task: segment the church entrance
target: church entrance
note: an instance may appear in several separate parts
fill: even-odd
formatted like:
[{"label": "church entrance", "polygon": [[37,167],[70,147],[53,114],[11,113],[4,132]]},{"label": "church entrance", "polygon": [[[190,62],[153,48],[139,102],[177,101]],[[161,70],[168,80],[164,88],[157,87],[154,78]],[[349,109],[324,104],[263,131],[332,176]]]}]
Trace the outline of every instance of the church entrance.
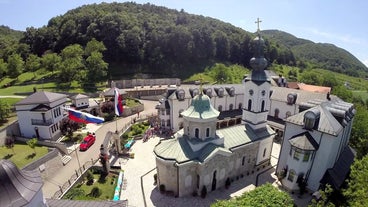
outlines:
[{"label": "church entrance", "polygon": [[213,174],[212,187],[212,191],[216,190],[216,180],[217,182],[216,177],[216,172],[215,170]]}]

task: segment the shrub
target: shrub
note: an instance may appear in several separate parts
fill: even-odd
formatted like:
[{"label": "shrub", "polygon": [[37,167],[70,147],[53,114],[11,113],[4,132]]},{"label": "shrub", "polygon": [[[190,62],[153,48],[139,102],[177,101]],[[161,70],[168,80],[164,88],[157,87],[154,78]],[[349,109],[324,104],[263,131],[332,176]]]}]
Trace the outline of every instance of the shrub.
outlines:
[{"label": "shrub", "polygon": [[160,192],[163,193],[164,193],[166,189],[165,190],[165,185],[163,184],[162,183],[159,187]]},{"label": "shrub", "polygon": [[94,181],[94,177],[91,171],[89,170],[88,170],[86,175],[87,181],[87,185],[92,185]]},{"label": "shrub", "polygon": [[90,196],[95,198],[99,197],[102,193],[100,188],[96,187],[95,187],[91,190],[90,195]]},{"label": "shrub", "polygon": [[157,174],[158,173],[154,174],[154,185],[156,185],[157,181]]},{"label": "shrub", "polygon": [[201,193],[201,197],[204,198],[205,198],[207,194],[207,190],[206,186],[203,186]]},{"label": "shrub", "polygon": [[83,189],[77,188],[71,188],[73,189],[69,190],[69,192],[65,194],[64,198],[67,199],[71,199],[71,200],[76,197],[80,197],[85,195],[85,193]]}]

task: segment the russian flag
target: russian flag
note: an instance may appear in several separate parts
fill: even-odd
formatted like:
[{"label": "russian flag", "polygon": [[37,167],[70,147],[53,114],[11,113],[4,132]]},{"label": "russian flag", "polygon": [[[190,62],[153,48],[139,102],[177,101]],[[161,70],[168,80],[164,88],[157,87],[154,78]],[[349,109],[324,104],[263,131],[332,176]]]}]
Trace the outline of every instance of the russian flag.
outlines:
[{"label": "russian flag", "polygon": [[66,110],[68,110],[69,115],[69,119],[73,120],[74,121],[80,123],[92,123],[99,124],[104,122],[104,118],[100,117],[97,117],[92,115],[88,113],[86,113],[72,109],[68,109],[66,107]]},{"label": "russian flag", "polygon": [[117,88],[115,88],[114,91],[115,99],[114,97],[115,113],[117,116],[121,116],[123,112],[122,98]]}]

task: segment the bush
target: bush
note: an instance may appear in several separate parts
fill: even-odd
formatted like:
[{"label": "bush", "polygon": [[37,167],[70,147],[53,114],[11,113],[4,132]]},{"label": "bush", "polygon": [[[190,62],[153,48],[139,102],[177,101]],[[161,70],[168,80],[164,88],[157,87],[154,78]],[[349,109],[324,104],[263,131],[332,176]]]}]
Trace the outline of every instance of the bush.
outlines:
[{"label": "bush", "polygon": [[157,181],[157,174],[158,173],[154,174],[154,185],[156,185]]},{"label": "bush", "polygon": [[76,197],[80,197],[85,195],[85,193],[83,189],[77,188],[72,188],[72,189],[67,192],[69,193],[66,193],[64,197],[65,199],[69,199],[71,200]]},{"label": "bush", "polygon": [[100,188],[96,187],[95,187],[91,190],[90,195],[90,196],[95,198],[99,197],[102,193]]},{"label": "bush", "polygon": [[160,192],[163,193],[164,193],[166,189],[165,190],[165,185],[163,184],[162,183],[159,187]]},{"label": "bush", "polygon": [[91,171],[89,170],[88,170],[86,175],[87,181],[87,185],[92,185],[94,181],[94,177]]},{"label": "bush", "polygon": [[203,186],[201,193],[201,197],[204,198],[205,198],[207,194],[207,190],[206,186]]}]

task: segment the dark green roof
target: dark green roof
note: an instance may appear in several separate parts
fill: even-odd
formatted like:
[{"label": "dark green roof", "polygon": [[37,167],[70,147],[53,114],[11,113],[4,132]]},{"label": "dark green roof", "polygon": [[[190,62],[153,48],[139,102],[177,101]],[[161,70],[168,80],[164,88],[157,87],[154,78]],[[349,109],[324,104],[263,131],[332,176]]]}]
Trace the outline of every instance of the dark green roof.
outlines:
[{"label": "dark green roof", "polygon": [[232,153],[232,148],[240,146],[251,143],[258,140],[268,137],[276,133],[268,126],[263,130],[255,132],[250,127],[246,127],[243,125],[238,125],[230,127],[216,130],[219,137],[224,137],[224,144],[219,146],[210,142],[211,140],[209,138],[208,144],[200,150],[194,152],[191,147],[189,142],[192,142],[192,144],[196,144],[197,140],[190,141],[187,136],[183,135],[182,130],[175,134],[175,138],[161,141],[154,149],[154,153],[159,157],[166,160],[173,160],[179,163],[181,163],[193,161],[202,162],[216,154],[217,152],[228,153]]},{"label": "dark green roof", "polygon": [[191,105],[188,109],[182,112],[181,115],[185,117],[201,119],[207,119],[216,118],[219,116],[220,112],[213,108],[211,104],[210,99],[207,95],[201,94],[199,94],[193,98]]}]

